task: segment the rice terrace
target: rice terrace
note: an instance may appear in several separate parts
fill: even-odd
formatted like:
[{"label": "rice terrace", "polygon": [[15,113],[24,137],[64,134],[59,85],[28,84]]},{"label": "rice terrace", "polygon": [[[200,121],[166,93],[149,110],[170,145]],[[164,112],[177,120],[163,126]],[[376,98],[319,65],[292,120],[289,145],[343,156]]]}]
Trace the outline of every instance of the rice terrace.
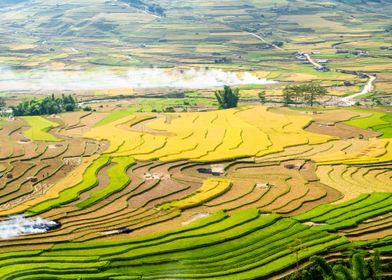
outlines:
[{"label": "rice terrace", "polygon": [[226,0],[220,1],[180,0],[0,0],[0,279],[282,279],[286,280],[313,279],[392,279],[392,2],[388,0]]}]

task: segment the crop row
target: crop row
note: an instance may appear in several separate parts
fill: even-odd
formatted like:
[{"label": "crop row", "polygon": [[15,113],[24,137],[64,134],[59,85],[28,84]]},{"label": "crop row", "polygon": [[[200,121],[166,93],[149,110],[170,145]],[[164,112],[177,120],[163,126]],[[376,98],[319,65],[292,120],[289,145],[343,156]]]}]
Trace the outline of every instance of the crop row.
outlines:
[{"label": "crop row", "polygon": [[335,165],[323,165],[317,167],[317,175],[320,179],[320,182],[332,187],[341,192],[343,196],[340,202],[346,201],[354,198],[363,193],[380,192],[387,192],[390,181],[391,171],[387,169],[370,166],[369,167],[363,166]]},{"label": "crop row", "polygon": [[364,194],[355,199],[350,200],[344,203],[338,204],[334,204],[322,205],[310,211],[295,217],[294,218],[300,221],[309,221],[317,223],[325,223],[325,225],[317,226],[317,230],[336,230],[355,226],[360,222],[373,217],[392,211],[392,193],[373,193],[369,194]]},{"label": "crop row", "polygon": [[[247,279],[255,277],[266,276],[294,265],[300,260],[307,258],[313,254],[325,252],[329,248],[348,243],[346,238],[324,232],[311,231],[309,227],[287,218],[282,218],[277,215],[260,216],[257,210],[247,210],[228,216],[223,211],[174,231],[141,238],[134,238],[115,241],[100,241],[77,243],[63,243],[41,252],[34,251],[30,254],[25,251],[13,253],[12,261],[0,262],[0,273],[7,279],[18,279],[23,276],[56,275],[56,277],[79,274],[84,278],[88,279],[92,272],[98,271],[110,279],[116,275],[121,275],[130,279],[134,277],[142,277],[148,279],[176,278],[187,279],[208,278],[224,278]],[[300,239],[300,244],[294,242]]]},{"label": "crop row", "polygon": [[[151,115],[140,119],[140,116],[130,115],[94,128],[85,134],[86,137],[102,140],[109,140],[111,146],[107,153],[116,152],[112,156],[132,156],[139,160],[159,159],[165,161],[171,161],[185,159],[204,162],[267,154],[283,150],[285,147],[306,144],[313,144],[322,143],[334,138],[315,134],[304,131],[303,127],[311,121],[309,117],[300,115],[296,116],[287,116],[283,117],[279,114],[270,112],[261,107],[237,109],[214,112],[196,113],[184,113],[172,115],[170,122],[166,122],[165,116],[151,120]],[[142,122],[140,130],[131,127]],[[271,122],[262,122],[267,118]]]}]

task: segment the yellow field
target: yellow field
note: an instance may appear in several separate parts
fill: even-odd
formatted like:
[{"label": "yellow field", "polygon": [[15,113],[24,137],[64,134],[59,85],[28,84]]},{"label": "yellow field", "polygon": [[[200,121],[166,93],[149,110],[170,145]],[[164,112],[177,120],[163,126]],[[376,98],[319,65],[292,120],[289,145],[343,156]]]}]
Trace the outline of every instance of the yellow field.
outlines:
[{"label": "yellow field", "polygon": [[334,137],[307,132],[302,129],[311,121],[311,117],[299,114],[286,115],[269,111],[264,107],[259,106],[238,109],[234,109],[211,112],[195,113],[183,113],[173,114],[170,123],[164,114],[143,124],[145,131],[132,130],[131,125],[138,122],[136,115],[131,115],[103,126],[97,127],[86,133],[85,137],[101,140],[106,139],[111,142],[110,149],[105,153],[111,153],[115,156],[132,156],[139,160],[159,159],[163,161],[171,161],[183,159],[189,159],[195,161],[214,161],[242,157],[263,155],[283,150],[285,147],[302,144],[313,144],[322,143],[334,139]]},{"label": "yellow field", "polygon": [[169,210],[174,208],[181,209],[185,209],[197,206],[214,198],[222,194],[230,189],[231,185],[230,181],[226,179],[214,178],[208,178],[203,184],[200,189],[188,196],[181,199],[167,202],[159,206],[160,209],[165,210]]},{"label": "yellow field", "polygon": [[351,152],[344,151],[330,152],[316,155],[312,159],[320,165],[324,165],[345,164],[356,164],[373,163],[390,162],[392,159],[392,139],[378,139],[376,138],[369,141],[357,141],[351,144],[357,144],[357,147]]},{"label": "yellow field", "polygon": [[391,189],[388,186],[388,180],[381,181],[379,180],[375,180],[375,176],[368,176],[371,178],[366,178],[370,171],[366,168],[360,168],[352,167],[345,165],[323,165],[317,167],[317,175],[321,183],[325,184],[337,190],[342,194],[342,198],[334,203],[339,203],[353,199],[364,193],[381,192],[387,192]]}]

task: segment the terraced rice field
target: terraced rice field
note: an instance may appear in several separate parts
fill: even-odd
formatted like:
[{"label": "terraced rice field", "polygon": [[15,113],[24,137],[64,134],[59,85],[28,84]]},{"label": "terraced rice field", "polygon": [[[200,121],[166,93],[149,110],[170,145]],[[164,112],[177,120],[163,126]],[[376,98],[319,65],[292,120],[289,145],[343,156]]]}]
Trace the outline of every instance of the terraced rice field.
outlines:
[{"label": "terraced rice field", "polygon": [[47,132],[51,129],[58,126],[57,122],[50,121],[42,117],[38,116],[29,116],[27,117],[23,117],[22,119],[28,123],[29,127],[24,133],[25,136],[31,140],[40,141],[59,141],[59,139]]},{"label": "terraced rice field", "polygon": [[[306,266],[313,255],[340,255],[353,248],[371,249],[378,248],[385,264],[390,260],[392,241],[392,140],[388,131],[391,121],[387,112],[343,109],[324,110],[314,113],[304,110],[249,106],[227,110],[187,113],[141,113],[122,111],[108,115],[100,113],[66,113],[53,118],[18,118],[14,120],[1,120],[0,147],[0,224],[6,222],[10,215],[24,214],[27,220],[41,218],[59,223],[52,230],[7,237],[0,226],[0,274],[2,279],[264,279],[279,278],[300,266]],[[362,117],[369,121],[358,122]]]}]

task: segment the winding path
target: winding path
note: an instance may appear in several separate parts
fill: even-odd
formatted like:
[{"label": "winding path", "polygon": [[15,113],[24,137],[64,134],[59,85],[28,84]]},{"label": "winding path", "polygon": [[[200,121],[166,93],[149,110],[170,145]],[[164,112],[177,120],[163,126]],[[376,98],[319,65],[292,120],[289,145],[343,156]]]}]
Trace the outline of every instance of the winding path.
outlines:
[{"label": "winding path", "polygon": [[[361,73],[367,77],[368,77],[368,81],[367,82],[360,92],[344,97],[340,98],[335,102],[331,102],[333,103],[337,103],[333,105],[347,106],[351,106],[354,105],[356,101],[355,98],[359,96],[364,95],[372,91],[374,87],[374,82],[375,82],[377,78],[375,75],[371,75],[366,73]],[[323,68],[323,66],[312,59],[309,54],[304,53],[304,55],[311,64],[316,68]]]},{"label": "winding path", "polygon": [[[369,78],[366,84],[362,89],[360,92],[341,98],[335,101],[331,102],[331,105],[346,106],[351,106],[355,104],[355,98],[362,95],[366,94],[372,91],[374,87],[374,82],[376,81],[377,77],[374,75],[363,73],[365,75]],[[284,51],[284,49],[276,45],[269,42],[258,34],[247,32],[247,33],[265,43],[270,45],[276,49]],[[325,67],[313,60],[309,54],[305,53],[304,54],[304,55],[309,62],[317,69],[321,69]]]},{"label": "winding path", "polygon": [[360,92],[344,97],[341,100],[342,103],[347,106],[350,106],[355,104],[355,100],[354,99],[359,96],[364,95],[372,91],[374,87],[374,85],[373,85],[376,79],[376,76],[368,74],[364,74],[369,78],[367,82]]},{"label": "winding path", "polygon": [[274,44],[269,42],[259,35],[254,33],[248,32],[247,33],[256,38],[260,40],[265,43],[270,45],[276,49],[281,50],[283,51],[284,49]]},{"label": "winding path", "polygon": [[320,64],[314,61],[310,56],[310,55],[305,53],[304,55],[311,64],[315,66],[314,67],[318,68],[320,69],[324,67]]}]

